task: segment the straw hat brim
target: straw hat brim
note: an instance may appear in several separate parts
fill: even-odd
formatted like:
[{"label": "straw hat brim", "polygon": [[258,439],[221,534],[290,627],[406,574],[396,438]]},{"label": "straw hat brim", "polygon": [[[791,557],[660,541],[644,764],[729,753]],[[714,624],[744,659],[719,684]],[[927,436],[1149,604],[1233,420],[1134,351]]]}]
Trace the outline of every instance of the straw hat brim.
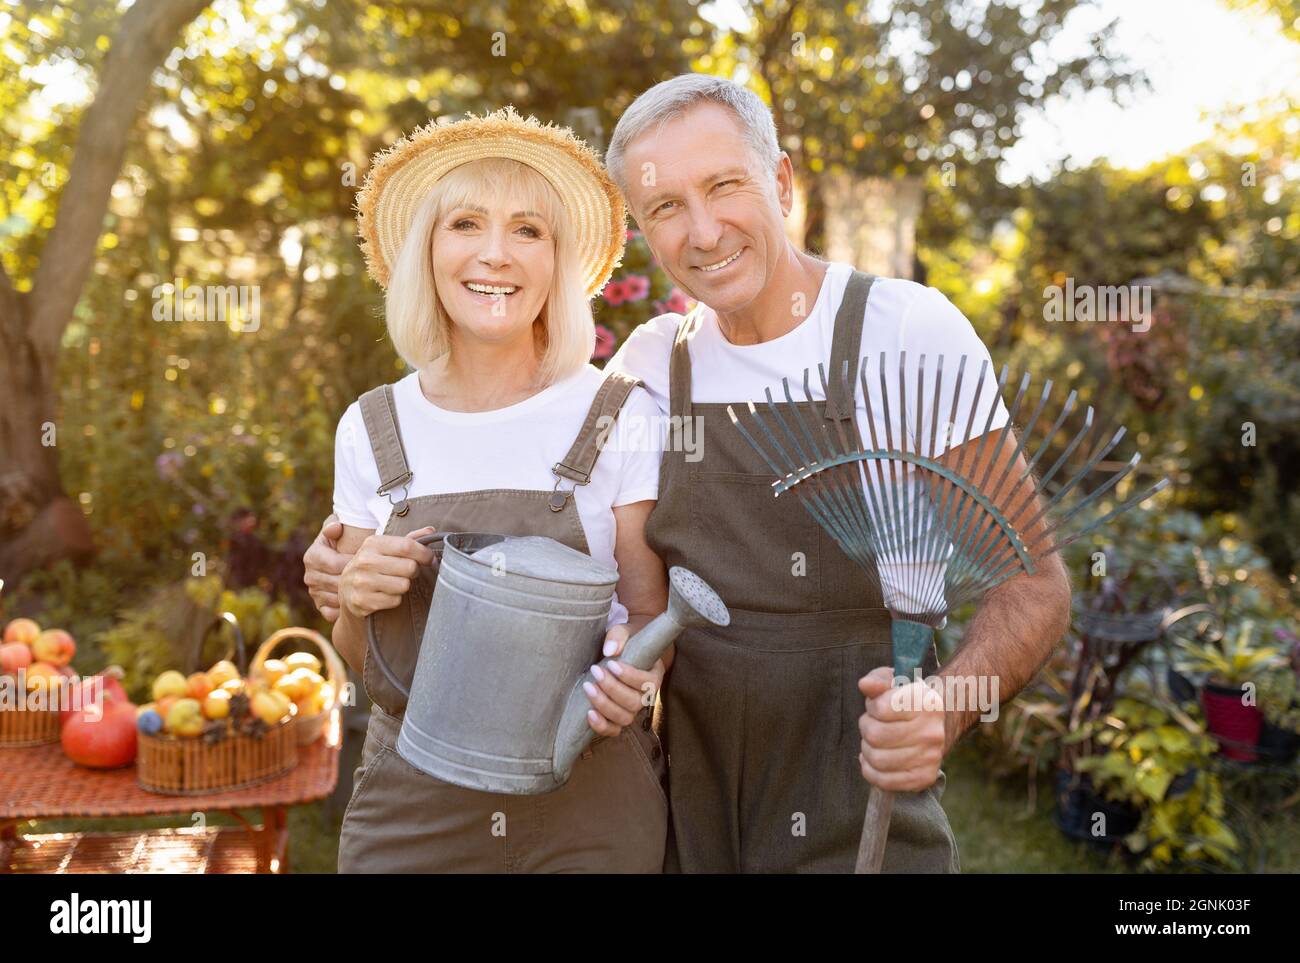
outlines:
[{"label": "straw hat brim", "polygon": [[431,123],[417,129],[374,157],[356,204],[360,242],[370,276],[385,289],[417,208],[432,187],[447,173],[463,164],[486,158],[510,158],[535,169],[554,187],[569,215],[574,230],[586,297],[597,295],[621,261],[625,242],[625,210],[621,195],[594,152],[568,129],[523,117],[508,107],[481,117],[472,116],[449,124]]}]

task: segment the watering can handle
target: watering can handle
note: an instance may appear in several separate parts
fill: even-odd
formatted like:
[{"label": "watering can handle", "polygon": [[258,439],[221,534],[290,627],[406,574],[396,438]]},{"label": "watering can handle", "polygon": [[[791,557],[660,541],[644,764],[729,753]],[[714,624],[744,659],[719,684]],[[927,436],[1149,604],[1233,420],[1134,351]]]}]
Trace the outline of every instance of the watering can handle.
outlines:
[{"label": "watering can handle", "polygon": [[[367,651],[374,659],[385,679],[407,699],[411,696],[409,686],[399,680],[384,656],[377,637],[375,627],[375,614],[372,613],[366,620]],[[426,546],[432,546],[434,542],[441,543],[447,533],[435,532],[420,537],[415,540]],[[436,559],[442,545],[434,549]]]}]

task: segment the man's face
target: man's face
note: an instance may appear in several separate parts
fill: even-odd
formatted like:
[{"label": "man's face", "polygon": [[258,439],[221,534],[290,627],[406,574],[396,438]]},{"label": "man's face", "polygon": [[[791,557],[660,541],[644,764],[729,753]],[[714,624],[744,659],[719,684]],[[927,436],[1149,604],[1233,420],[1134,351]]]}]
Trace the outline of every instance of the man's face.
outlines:
[{"label": "man's face", "polygon": [[629,206],[657,260],[682,290],[721,314],[742,310],[768,285],[785,247],[784,221],[792,199],[792,174],[788,157],[783,154],[775,174],[753,153],[734,114],[723,106],[706,102],[693,107],[681,116],[631,142],[625,154]]}]

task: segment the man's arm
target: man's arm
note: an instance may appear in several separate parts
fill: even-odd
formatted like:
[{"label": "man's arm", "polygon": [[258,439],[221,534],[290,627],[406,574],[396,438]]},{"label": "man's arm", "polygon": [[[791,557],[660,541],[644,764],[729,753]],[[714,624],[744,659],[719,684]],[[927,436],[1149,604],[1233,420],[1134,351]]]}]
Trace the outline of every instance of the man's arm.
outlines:
[{"label": "man's arm", "polygon": [[[986,570],[996,571],[1004,565],[1020,570],[985,595],[956,652],[938,673],[941,681],[946,677],[996,680],[998,703],[1009,701],[1034,679],[1063,637],[1069,625],[1071,593],[1067,570],[1057,552],[1035,552],[1033,575],[1023,570],[1009,542],[987,518],[984,523],[989,538],[1003,546],[983,563]],[[945,454],[940,460],[966,478],[983,482],[983,493],[995,503],[1029,547],[1041,539],[1044,547],[1052,540],[1046,534],[1051,519],[1042,513],[1042,502],[1022,453],[1011,459],[1018,442],[1011,427],[988,434],[982,447],[978,438]],[[958,711],[949,706],[945,716],[945,755],[983,714],[979,706],[968,706]],[[976,540],[983,538],[986,531],[980,530]]]}]

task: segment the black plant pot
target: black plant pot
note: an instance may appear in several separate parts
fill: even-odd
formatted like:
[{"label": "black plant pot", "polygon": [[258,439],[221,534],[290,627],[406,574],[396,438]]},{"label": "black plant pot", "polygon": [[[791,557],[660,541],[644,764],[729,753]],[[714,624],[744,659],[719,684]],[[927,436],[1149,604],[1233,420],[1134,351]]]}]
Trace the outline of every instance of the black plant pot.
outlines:
[{"label": "black plant pot", "polygon": [[1262,725],[1258,742],[1256,748],[1260,761],[1275,764],[1288,764],[1295,759],[1300,748],[1300,735],[1290,730],[1276,726],[1265,719]]},{"label": "black plant pot", "polygon": [[[1141,819],[1140,810],[1127,803],[1107,800],[1096,792],[1086,774],[1075,774],[1059,769],[1055,775],[1056,801],[1054,820],[1059,830],[1070,839],[1089,843],[1105,849],[1122,844],[1125,836],[1137,829]],[[1107,833],[1101,836],[1094,835],[1091,829],[1095,813],[1104,813]]]}]

